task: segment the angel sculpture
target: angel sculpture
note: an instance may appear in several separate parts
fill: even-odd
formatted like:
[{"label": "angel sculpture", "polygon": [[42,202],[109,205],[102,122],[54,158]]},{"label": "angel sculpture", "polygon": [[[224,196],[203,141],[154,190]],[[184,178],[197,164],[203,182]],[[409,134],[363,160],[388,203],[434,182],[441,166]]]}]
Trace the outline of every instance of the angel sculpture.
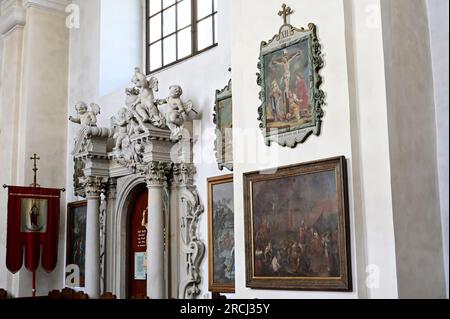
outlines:
[{"label": "angel sculpture", "polygon": [[71,122],[82,125],[84,127],[89,127],[87,126],[96,127],[97,125],[97,117],[100,113],[100,107],[98,104],[92,103],[90,105],[90,110],[91,108],[90,112],[87,105],[85,102],[78,102],[75,106],[78,115],[79,116],[75,117],[70,116],[69,119]]},{"label": "angel sculpture", "polygon": [[115,141],[115,146],[113,150],[115,152],[118,159],[124,160],[128,163],[133,162],[140,162],[140,155],[143,151],[143,147],[140,143],[131,140],[131,136],[140,133],[140,128],[132,113],[129,109],[125,108],[121,108],[118,112],[117,116],[111,118],[111,126],[114,133],[113,137]]},{"label": "angel sculpture", "polygon": [[166,104],[171,108],[166,114],[166,123],[169,128],[171,132],[171,139],[175,141],[182,139],[182,132],[184,128],[185,116],[188,116],[191,111],[197,114],[197,111],[193,107],[192,100],[185,103],[181,100],[181,96],[183,93],[182,88],[178,85],[174,85],[169,88],[170,92],[169,97],[163,100],[158,100],[156,104],[162,105]]},{"label": "angel sculpture", "polygon": [[[138,134],[144,133],[147,129],[144,124],[144,118],[139,114],[143,114],[144,110],[141,107],[141,103],[138,110],[134,105],[137,100],[139,95],[139,91],[135,88],[128,88],[125,90],[126,96],[125,104],[128,110],[127,114],[127,118],[129,122],[129,130],[130,136]],[[146,110],[144,114],[147,114]]]},{"label": "angel sculpture", "polygon": [[165,126],[165,121],[163,116],[158,109],[155,103],[154,91],[157,92],[158,90],[158,80],[153,77],[148,80],[145,75],[141,72],[139,68],[136,68],[134,77],[133,77],[132,81],[135,85],[135,89],[139,90],[139,94],[136,101],[131,105],[131,109],[137,113],[142,119],[142,122],[146,123],[150,123],[157,127],[161,128]]},{"label": "angel sculpture", "polygon": [[114,136],[113,137],[116,142],[115,144],[114,151],[118,151],[122,150],[123,143],[124,141],[128,136],[128,122],[126,117],[127,109],[125,108],[121,108],[118,112],[117,116],[112,118],[111,121],[112,127],[114,132]]}]

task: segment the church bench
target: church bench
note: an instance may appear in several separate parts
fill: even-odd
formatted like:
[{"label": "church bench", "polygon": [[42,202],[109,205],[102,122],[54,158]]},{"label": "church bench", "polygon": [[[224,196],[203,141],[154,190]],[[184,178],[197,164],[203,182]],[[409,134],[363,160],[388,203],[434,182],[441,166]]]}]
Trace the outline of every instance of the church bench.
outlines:
[{"label": "church bench", "polygon": [[0,299],[7,299],[8,297],[7,291],[3,289],[0,289]]}]

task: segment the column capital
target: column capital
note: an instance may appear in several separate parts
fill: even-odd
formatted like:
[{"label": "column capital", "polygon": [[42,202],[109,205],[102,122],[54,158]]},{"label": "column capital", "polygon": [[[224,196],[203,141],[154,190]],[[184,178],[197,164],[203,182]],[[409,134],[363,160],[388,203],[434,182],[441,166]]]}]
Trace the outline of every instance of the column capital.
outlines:
[{"label": "column capital", "polygon": [[23,4],[24,8],[35,7],[37,7],[43,9],[48,9],[57,11],[61,12],[65,12],[66,8],[70,3],[68,0],[23,0]]},{"label": "column capital", "polygon": [[171,163],[163,162],[151,162],[146,166],[144,170],[146,182],[148,188],[157,187],[162,187],[167,180],[167,176],[170,171],[172,165]]},{"label": "column capital", "polygon": [[24,8],[15,0],[2,0],[0,4],[0,35],[5,35],[10,31],[17,27],[24,27],[26,23],[26,13]]},{"label": "column capital", "polygon": [[26,23],[26,10],[31,7],[37,7],[42,9],[51,10],[59,12],[65,13],[67,7],[71,2],[68,0],[25,0],[21,1],[15,0],[0,0],[0,35],[5,35],[10,31],[17,27],[24,27]]},{"label": "column capital", "polygon": [[172,177],[171,181],[174,186],[189,186],[194,184],[194,177],[196,173],[196,168],[194,164],[190,163],[176,163],[178,164],[174,164],[172,172]]},{"label": "column capital", "polygon": [[85,188],[86,197],[89,198],[95,198],[99,197],[103,190],[105,189],[108,182],[108,178],[106,177],[89,176],[87,177],[82,177],[78,180],[80,180],[80,184]]}]

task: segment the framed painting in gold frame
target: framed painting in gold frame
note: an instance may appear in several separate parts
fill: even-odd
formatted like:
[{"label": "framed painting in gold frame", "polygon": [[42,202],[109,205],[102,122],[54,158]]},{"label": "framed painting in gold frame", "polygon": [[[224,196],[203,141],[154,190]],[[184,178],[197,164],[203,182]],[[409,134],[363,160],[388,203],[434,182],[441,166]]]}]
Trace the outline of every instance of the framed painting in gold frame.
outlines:
[{"label": "framed painting in gold frame", "polygon": [[234,239],[234,206],[233,183],[233,175],[228,175],[208,179],[208,234],[209,240],[208,251],[209,273],[209,291],[216,293],[235,293],[235,259],[234,250],[235,246]]},{"label": "framed painting in gold frame", "polygon": [[244,175],[245,224],[246,242],[246,269],[247,287],[257,289],[275,289],[321,291],[352,291],[347,180],[346,161],[344,157],[330,159],[280,168],[273,173],[252,172]]}]

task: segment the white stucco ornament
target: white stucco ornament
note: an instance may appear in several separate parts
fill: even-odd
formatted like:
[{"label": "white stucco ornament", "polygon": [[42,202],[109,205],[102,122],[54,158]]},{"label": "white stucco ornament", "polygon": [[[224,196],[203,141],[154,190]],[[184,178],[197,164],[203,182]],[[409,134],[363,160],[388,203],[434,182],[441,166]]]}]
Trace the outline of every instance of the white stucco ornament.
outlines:
[{"label": "white stucco ornament", "polygon": [[[180,85],[174,85],[170,87],[170,93],[168,97],[164,99],[156,99],[155,94],[158,90],[159,83],[157,78],[153,77],[148,78],[143,74],[139,68],[135,68],[135,72],[131,81],[134,86],[125,90],[125,106],[118,111],[117,115],[111,118],[111,135],[114,140],[114,150],[115,158],[127,166],[139,164],[142,162],[142,154],[144,151],[142,144],[145,135],[153,138],[157,131],[170,131],[170,141],[177,142],[182,139],[186,120],[191,112],[197,113],[193,107],[192,101],[183,102],[181,98],[183,91]],[[164,106],[167,105],[167,112],[163,113],[160,111],[159,106]]]},{"label": "white stucco ornament", "polygon": [[135,113],[137,120],[142,123],[150,123],[156,127],[160,128],[165,127],[165,121],[164,117],[159,110],[155,102],[154,92],[158,92],[158,81],[155,77],[151,77],[148,81],[146,76],[141,72],[139,68],[135,68],[135,74],[132,81],[135,87],[131,89],[138,93],[136,100],[129,108]]},{"label": "white stucco ornament", "polygon": [[130,109],[125,108],[121,108],[116,116],[111,119],[111,129],[115,143],[115,146],[113,150],[117,159],[135,163],[141,161],[141,157],[140,155],[143,151],[142,145],[130,137],[139,134],[142,130],[137,122],[137,121]]},{"label": "white stucco ornament", "polygon": [[101,110],[99,105],[94,103],[90,103],[90,110],[85,102],[79,102],[75,105],[75,109],[77,112],[77,116],[75,117],[70,116],[68,120],[74,123],[79,124],[84,127],[95,126],[93,127],[97,126],[97,116],[100,114]]},{"label": "white stucco ornament", "polygon": [[181,100],[181,96],[183,93],[181,86],[177,85],[173,85],[169,88],[170,92],[170,96],[165,99],[157,101],[158,105],[168,105],[169,109],[166,115],[166,121],[167,125],[171,132],[171,139],[175,141],[180,140],[184,129],[185,119],[189,114],[191,112],[197,113],[193,107],[192,101],[184,102]]},{"label": "white stucco ornament", "polygon": [[[106,220],[107,243],[116,243],[112,246],[105,244],[105,269],[110,269],[104,273],[107,291],[111,291],[124,299],[126,295],[125,285],[127,252],[123,244],[123,234],[126,234],[127,221],[126,215],[129,209],[131,195],[146,185],[149,193],[148,221],[147,260],[149,267],[148,274],[151,284],[147,288],[147,294],[151,299],[174,298],[196,299],[201,295],[202,272],[200,266],[205,254],[205,245],[201,239],[198,230],[198,224],[204,209],[194,182],[195,168],[192,151],[193,146],[188,119],[190,111],[196,113],[192,101],[184,102],[181,98],[183,91],[180,85],[171,85],[169,96],[164,99],[157,99],[154,94],[158,89],[158,80],[153,77],[147,78],[137,67],[132,80],[133,86],[125,90],[125,103],[110,120],[110,126],[106,128],[97,126],[97,116],[100,112],[100,108],[92,103],[90,108],[82,101],[75,106],[79,116],[70,120],[81,125],[74,147],[74,190],[77,195],[96,201],[103,191],[108,201],[106,205],[108,211],[104,213]],[[89,272],[93,275],[88,280],[94,294],[103,289],[98,285],[102,274],[97,264],[91,263]],[[103,214],[96,203],[91,208],[94,216]],[[100,250],[99,261],[104,252],[100,242],[92,244]],[[174,279],[170,284],[163,281],[169,274]],[[169,255],[163,252],[169,251],[172,265],[168,266]],[[100,233],[103,225],[95,225]],[[107,188],[106,184],[119,186]],[[174,226],[166,228],[165,224]]]}]

